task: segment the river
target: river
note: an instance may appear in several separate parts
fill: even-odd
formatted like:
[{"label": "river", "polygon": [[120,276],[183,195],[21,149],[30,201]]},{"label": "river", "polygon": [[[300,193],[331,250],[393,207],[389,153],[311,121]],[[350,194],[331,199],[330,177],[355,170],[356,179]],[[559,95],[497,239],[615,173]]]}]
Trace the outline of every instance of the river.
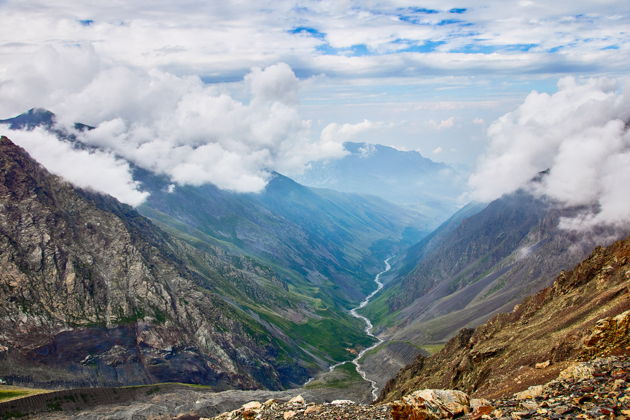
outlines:
[{"label": "river", "polygon": [[[350,310],[350,314],[355,318],[363,320],[365,324],[365,333],[377,340],[373,345],[364,349],[351,361],[355,366],[358,373],[365,381],[371,384],[373,399],[374,401],[378,396],[378,388],[375,381],[368,378],[366,373],[362,370],[359,362],[363,355],[383,342],[379,337],[375,336],[372,332],[373,326],[370,320],[357,312],[360,309],[364,308],[370,301],[384,286],[380,279],[382,275],[389,271],[392,268],[388,261],[392,258],[390,257],[384,260],[385,265],[385,269],[377,274],[374,279],[377,286],[377,288],[372,292],[356,307]],[[330,366],[329,368],[329,372],[333,371],[338,367],[349,362],[347,361],[343,361]],[[316,378],[311,378],[303,385],[306,386]]]},{"label": "river", "polygon": [[376,400],[378,396],[378,388],[375,381],[368,378],[364,370],[362,370],[359,362],[363,355],[383,342],[384,341],[372,333],[373,326],[370,320],[366,317],[358,313],[357,310],[364,308],[377,293],[383,288],[383,284],[380,279],[382,275],[389,271],[392,268],[388,261],[392,258],[390,257],[384,260],[385,265],[385,269],[377,274],[374,279],[377,286],[377,288],[372,292],[356,307],[351,310],[350,313],[353,317],[363,320],[366,325],[365,330],[366,334],[378,340],[373,345],[362,350],[351,362],[356,366],[356,370],[364,380],[370,383],[372,387],[373,400]]}]

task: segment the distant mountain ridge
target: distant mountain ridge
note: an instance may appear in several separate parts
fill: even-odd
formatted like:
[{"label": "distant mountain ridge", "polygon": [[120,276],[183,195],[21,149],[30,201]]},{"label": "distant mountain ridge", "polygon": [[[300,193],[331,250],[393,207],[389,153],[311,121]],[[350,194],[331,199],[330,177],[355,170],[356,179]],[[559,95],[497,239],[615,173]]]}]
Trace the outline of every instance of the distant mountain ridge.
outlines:
[{"label": "distant mountain ridge", "polygon": [[394,203],[415,209],[429,218],[435,224],[442,222],[459,207],[458,197],[465,191],[465,175],[449,165],[431,160],[414,151],[401,151],[388,146],[367,143],[345,142],[344,147],[350,154],[338,159],[313,162],[307,170],[296,178],[299,182],[309,186],[333,189],[339,191],[375,195]]}]

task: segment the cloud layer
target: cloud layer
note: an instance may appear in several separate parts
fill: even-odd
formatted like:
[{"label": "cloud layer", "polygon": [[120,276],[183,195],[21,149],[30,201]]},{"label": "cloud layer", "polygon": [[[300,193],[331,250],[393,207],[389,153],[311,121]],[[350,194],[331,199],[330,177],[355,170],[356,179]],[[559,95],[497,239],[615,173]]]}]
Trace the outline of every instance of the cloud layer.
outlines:
[{"label": "cloud layer", "polygon": [[[63,48],[47,47],[42,51],[37,51],[26,61],[36,63],[31,66],[19,61],[11,62],[6,71],[9,76],[0,87],[0,96],[12,99],[3,104],[3,108],[25,110],[34,106],[50,109],[57,114],[58,123],[70,131],[74,122],[82,122],[97,127],[92,131],[74,133],[80,141],[124,158],[148,170],[168,175],[175,183],[198,185],[211,182],[221,188],[242,192],[257,192],[264,188],[271,172],[299,173],[309,161],[342,156],[345,152],[341,143],[361,130],[369,129],[373,123],[366,121],[357,125],[332,125],[324,128],[321,138],[312,135],[309,121],[302,120],[297,110],[299,82],[289,66],[281,63],[264,68],[253,68],[242,83],[247,98],[239,100],[217,87],[205,84],[197,77],[181,77],[165,72],[115,64],[100,58],[92,48],[75,46]],[[137,204],[141,195],[117,194],[97,183],[91,187],[107,192],[128,203]],[[21,140],[33,135],[32,141],[22,143],[30,152],[42,132],[22,133]],[[109,182],[121,181],[119,192],[134,186],[126,179],[114,177]],[[71,180],[76,179],[59,165],[54,170]],[[112,161],[117,170],[121,169],[117,162]]]},{"label": "cloud layer", "polygon": [[221,3],[193,0],[183,2],[142,0],[131,2],[62,1],[8,0],[0,3],[3,22],[0,32],[0,56],[28,53],[44,45],[92,44],[105,57],[137,67],[156,68],[178,74],[199,74],[214,80],[241,78],[250,67],[262,67],[284,61],[303,74],[327,74],[347,77],[368,76],[416,76],[420,74],[481,74],[491,71],[519,74],[537,72],[547,73],[592,71],[598,69],[625,71],[629,64],[628,53],[630,46],[627,33],[630,17],[625,0],[610,0],[603,2],[567,0],[552,3],[529,0],[515,1],[508,7],[501,0],[474,1],[470,0],[450,1],[426,0],[421,7],[415,7],[407,1],[391,0],[368,2],[358,0],[245,2],[235,1]]},{"label": "cloud layer", "polygon": [[70,143],[60,140],[53,134],[41,128],[30,131],[16,130],[7,130],[2,132],[15,143],[26,149],[32,157],[53,173],[61,176],[68,181],[80,187],[99,191],[116,197],[121,201],[134,206],[142,203],[149,193],[139,191],[137,183],[132,179],[128,163],[107,152],[81,150],[73,149]]},{"label": "cloud layer", "polygon": [[[558,92],[552,95],[534,92],[529,94],[522,105],[494,122],[488,129],[490,141],[489,148],[469,182],[473,190],[473,198],[484,201],[488,201],[526,186],[537,194],[547,196],[568,206],[587,206],[595,209],[576,219],[563,221],[564,227],[575,229],[602,224],[626,224],[630,222],[630,208],[628,201],[630,178],[630,133],[628,129],[630,118],[630,83],[626,80],[590,79],[579,83],[574,78],[564,78],[558,82]],[[538,173],[546,170],[550,171],[540,182],[529,183]]]}]

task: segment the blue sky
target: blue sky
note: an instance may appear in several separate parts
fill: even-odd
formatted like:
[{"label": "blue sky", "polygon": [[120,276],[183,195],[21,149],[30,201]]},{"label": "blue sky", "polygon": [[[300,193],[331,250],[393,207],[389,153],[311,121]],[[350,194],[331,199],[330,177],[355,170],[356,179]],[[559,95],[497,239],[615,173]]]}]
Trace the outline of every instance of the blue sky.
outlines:
[{"label": "blue sky", "polygon": [[[416,1],[389,0],[377,1],[246,1],[156,0],[133,1],[8,0],[0,3],[4,23],[0,28],[0,93],[3,97],[0,117],[6,117],[33,106],[45,106],[96,125],[120,117],[131,127],[152,102],[137,98],[136,107],[113,97],[109,89],[96,86],[123,85],[125,81],[106,79],[144,72],[149,79],[159,72],[179,79],[198,78],[215,90],[246,105],[251,99],[250,87],[244,79],[251,70],[286,63],[300,81],[294,109],[308,126],[313,143],[321,140],[322,131],[330,124],[362,125],[337,140],[364,140],[421,152],[434,159],[471,167],[487,146],[486,131],[492,121],[519,105],[530,91],[554,92],[559,78],[626,77],[630,66],[630,4],[621,0],[591,1]],[[64,96],[81,94],[91,94],[102,108],[70,106]],[[313,158],[328,156],[316,153]]]}]

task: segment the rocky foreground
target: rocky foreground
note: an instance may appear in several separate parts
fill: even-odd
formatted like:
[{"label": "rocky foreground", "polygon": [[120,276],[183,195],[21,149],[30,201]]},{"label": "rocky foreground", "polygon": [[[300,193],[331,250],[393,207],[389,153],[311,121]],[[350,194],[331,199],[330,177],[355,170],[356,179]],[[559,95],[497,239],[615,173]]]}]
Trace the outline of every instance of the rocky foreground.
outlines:
[{"label": "rocky foreground", "polygon": [[618,357],[597,358],[589,362],[576,363],[563,370],[556,379],[544,385],[533,386],[508,398],[492,400],[482,399],[472,399],[464,392],[452,390],[419,390],[391,403],[371,405],[360,405],[348,400],[338,400],[323,404],[309,403],[299,396],[285,402],[270,400],[263,403],[254,401],[244,405],[239,409],[223,413],[211,420],[259,419],[264,420],[313,419],[330,420],[353,419],[389,419],[400,420],[407,419],[416,420],[449,418],[478,419],[556,419],[567,418],[598,419],[630,419],[630,357]]}]

